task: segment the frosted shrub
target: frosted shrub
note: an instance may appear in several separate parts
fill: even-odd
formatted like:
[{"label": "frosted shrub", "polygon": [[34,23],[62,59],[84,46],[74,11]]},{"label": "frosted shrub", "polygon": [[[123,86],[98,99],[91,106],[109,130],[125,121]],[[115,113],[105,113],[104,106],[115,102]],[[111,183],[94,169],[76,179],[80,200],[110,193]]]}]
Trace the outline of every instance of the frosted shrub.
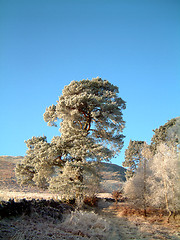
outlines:
[{"label": "frosted shrub", "polygon": [[134,174],[124,185],[124,192],[125,196],[131,200],[137,207],[140,207],[144,209],[144,216],[146,216],[146,210],[148,205],[150,193],[150,188],[148,180],[148,178],[151,172],[149,166],[149,161],[153,160],[152,159],[152,153],[149,146],[144,141],[143,146],[143,147],[141,151],[141,161],[138,166],[138,168]]},{"label": "frosted shrub", "polygon": [[163,143],[162,143],[157,147],[157,151],[155,155],[151,164],[151,167],[153,175],[152,176],[149,180],[151,184],[151,195],[152,197],[151,204],[157,207],[166,207],[166,209],[169,213],[169,217],[170,217],[172,213],[178,212],[180,209],[180,164],[179,166],[180,159],[180,155],[179,151],[176,146],[170,145],[170,142],[168,145]]},{"label": "frosted shrub", "polygon": [[98,239],[106,239],[110,226],[108,222],[104,219],[93,212],[89,212],[79,211],[76,210],[67,216],[65,220],[62,224],[62,227],[67,228],[65,229],[71,232],[81,232],[82,234],[83,235],[89,237],[95,237]]}]

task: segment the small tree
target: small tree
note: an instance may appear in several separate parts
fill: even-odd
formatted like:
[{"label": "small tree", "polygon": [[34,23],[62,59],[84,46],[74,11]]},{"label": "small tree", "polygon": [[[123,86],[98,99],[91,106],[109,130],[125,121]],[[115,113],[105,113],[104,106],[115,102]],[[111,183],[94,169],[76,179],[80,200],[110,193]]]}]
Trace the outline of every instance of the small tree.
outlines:
[{"label": "small tree", "polygon": [[[135,172],[132,178],[131,178],[125,183],[124,190],[125,195],[135,204],[138,206],[144,206],[144,212],[146,215],[146,206],[154,206],[166,209],[169,213],[168,222],[171,215],[174,214],[180,210],[180,157],[179,151],[180,133],[180,117],[167,121],[169,122],[155,130],[151,145],[149,146],[145,143],[142,145],[143,147],[139,153],[141,157],[136,158],[141,159]],[[127,152],[129,155],[134,153],[132,141]],[[129,161],[132,165],[137,166],[132,162]]]},{"label": "small tree", "polygon": [[116,190],[112,192],[112,196],[115,200],[116,206],[118,202],[118,200],[121,196],[121,192]]},{"label": "small tree", "polygon": [[139,164],[138,168],[133,177],[132,177],[125,183],[124,188],[124,193],[127,198],[134,204],[139,207],[143,207],[144,211],[144,216],[146,216],[146,211],[149,201],[150,187],[148,182],[148,178],[150,174],[149,164],[149,160],[150,162],[152,158],[152,153],[151,153],[149,145],[147,145],[144,141],[143,147],[141,151],[141,161]]},{"label": "small tree", "polygon": [[[20,183],[34,184],[40,187],[45,187],[51,190],[60,192],[69,197],[70,195],[77,196],[87,184],[86,177],[87,173],[86,169],[90,169],[93,161],[98,163],[104,160],[109,160],[118,154],[122,147],[124,135],[122,133],[125,123],[122,117],[122,110],[125,109],[125,103],[118,95],[118,87],[113,85],[109,81],[98,78],[94,78],[90,80],[72,81],[69,85],[64,87],[62,94],[59,98],[56,105],[52,105],[45,110],[44,119],[50,126],[57,126],[58,119],[60,122],[60,136],[54,137],[50,143],[47,142],[46,137],[34,137],[26,142],[28,148],[27,153],[24,159],[16,168],[16,175]],[[91,173],[89,179],[95,175]]]},{"label": "small tree", "polygon": [[128,148],[125,151],[125,160],[122,165],[124,166],[122,167],[126,167],[128,168],[126,172],[126,178],[127,180],[132,177],[135,173],[139,164],[142,160],[142,156],[141,152],[144,145],[144,141],[134,141],[130,140]]},{"label": "small tree", "polygon": [[158,207],[165,208],[169,212],[168,221],[169,221],[170,216],[180,210],[180,167],[179,163],[180,161],[180,157],[179,152],[175,146],[168,144],[162,143],[157,147],[157,151],[154,157],[150,167],[151,167],[152,174],[150,178],[149,177],[149,182],[151,186],[151,204]]}]

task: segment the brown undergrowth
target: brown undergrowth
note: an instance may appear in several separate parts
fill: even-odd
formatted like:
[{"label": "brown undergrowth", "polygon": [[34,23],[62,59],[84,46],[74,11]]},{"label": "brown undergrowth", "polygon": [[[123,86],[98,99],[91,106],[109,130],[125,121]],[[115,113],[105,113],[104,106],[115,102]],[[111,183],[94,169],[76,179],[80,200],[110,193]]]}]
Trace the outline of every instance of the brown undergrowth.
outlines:
[{"label": "brown undergrowth", "polygon": [[145,220],[151,223],[157,223],[162,224],[168,226],[174,227],[180,230],[180,215],[178,215],[175,217],[171,217],[169,223],[167,221],[168,217],[168,213],[166,210],[149,208],[146,209],[146,218],[144,215],[144,209],[141,209],[134,206],[130,204],[126,203],[120,203],[118,204],[113,204],[108,208],[113,212],[114,212],[117,217],[125,217],[131,220],[136,218],[140,220]]},{"label": "brown undergrowth", "polygon": [[[165,240],[169,239],[176,240],[180,239],[180,233],[178,230],[178,224],[166,224],[163,222],[165,219],[161,212],[150,209],[148,211],[148,217],[144,219],[142,210],[135,208],[126,203],[121,203],[115,204],[114,202],[110,202],[106,200],[100,199],[97,206],[87,210],[73,211],[64,214],[64,208],[56,209],[59,203],[57,203],[53,200],[47,200],[31,201],[31,216],[23,214],[23,215],[11,218],[3,218],[0,222],[0,229],[1,234],[0,238],[5,240],[9,239],[20,240],[45,240],[51,240],[55,239],[58,240],[62,239],[67,240],[83,239],[115,240],[123,240],[134,239],[138,240],[142,239],[147,240],[151,240],[158,239]],[[152,222],[153,217],[157,220]]]},{"label": "brown undergrowth", "polygon": [[171,239],[174,240],[180,240],[180,228],[179,215],[175,222],[173,219],[170,223],[167,223],[167,214],[161,211],[157,211],[154,209],[148,209],[147,211],[148,213],[146,219],[143,214],[145,212],[141,209],[135,208],[131,205],[127,203],[119,203],[117,204],[113,203],[106,208],[102,209],[102,214],[106,216],[110,220],[114,227],[117,234],[118,232],[118,237],[113,239],[121,239],[126,240],[131,239],[142,240],[140,239],[151,240],[156,240],[154,239],[163,240]]}]

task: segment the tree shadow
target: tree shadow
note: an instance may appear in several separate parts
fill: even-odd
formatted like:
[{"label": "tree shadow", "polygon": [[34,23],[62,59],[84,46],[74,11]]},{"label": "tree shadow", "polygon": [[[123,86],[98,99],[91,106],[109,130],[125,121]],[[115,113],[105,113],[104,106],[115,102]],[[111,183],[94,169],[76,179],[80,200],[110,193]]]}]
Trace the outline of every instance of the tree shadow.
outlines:
[{"label": "tree shadow", "polygon": [[105,217],[110,221],[113,240],[120,239],[126,240],[131,239],[138,239],[136,240],[144,239],[148,240],[157,239],[167,240],[168,239],[179,240],[180,238],[180,233],[178,228],[178,224],[173,223],[169,224],[165,223],[165,221],[156,221],[160,219],[157,219],[149,217],[145,218],[141,215],[133,214],[129,216],[125,214],[122,210],[122,209],[125,205],[121,203],[117,204],[113,203],[110,204],[106,207],[101,209],[101,214]]}]

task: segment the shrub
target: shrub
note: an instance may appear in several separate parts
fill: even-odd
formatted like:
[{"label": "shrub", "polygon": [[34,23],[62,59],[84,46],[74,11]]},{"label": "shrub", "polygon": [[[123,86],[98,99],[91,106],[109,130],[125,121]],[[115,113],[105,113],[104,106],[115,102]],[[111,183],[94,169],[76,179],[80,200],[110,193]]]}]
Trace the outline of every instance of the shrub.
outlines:
[{"label": "shrub", "polygon": [[118,191],[113,191],[112,195],[115,200],[116,204],[117,204],[119,197],[120,199],[121,193]]},{"label": "shrub", "polygon": [[68,214],[65,220],[62,224],[62,227],[69,231],[75,234],[79,233],[79,235],[83,236],[92,237],[92,236],[97,238],[98,239],[107,239],[108,232],[110,228],[110,226],[108,222],[104,219],[93,212],[90,212],[78,211],[77,210]]},{"label": "shrub", "polygon": [[98,198],[95,196],[86,196],[84,199],[84,204],[85,204],[92,207],[96,207],[98,202]]}]

